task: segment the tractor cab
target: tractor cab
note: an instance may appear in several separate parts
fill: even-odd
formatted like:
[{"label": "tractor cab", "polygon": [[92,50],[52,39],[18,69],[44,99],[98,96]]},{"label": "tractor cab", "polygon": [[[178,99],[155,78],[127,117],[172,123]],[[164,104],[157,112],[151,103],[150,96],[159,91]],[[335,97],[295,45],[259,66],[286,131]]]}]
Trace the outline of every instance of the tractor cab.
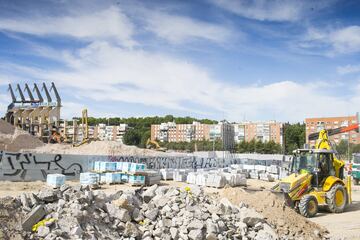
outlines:
[{"label": "tractor cab", "polygon": [[312,178],[310,182],[312,187],[321,188],[324,184],[328,176],[332,176],[343,180],[343,168],[336,169],[335,166],[336,166],[334,157],[335,151],[331,150],[319,149],[299,149],[294,151],[294,154],[292,162],[290,171],[296,175],[301,174],[308,173]]}]

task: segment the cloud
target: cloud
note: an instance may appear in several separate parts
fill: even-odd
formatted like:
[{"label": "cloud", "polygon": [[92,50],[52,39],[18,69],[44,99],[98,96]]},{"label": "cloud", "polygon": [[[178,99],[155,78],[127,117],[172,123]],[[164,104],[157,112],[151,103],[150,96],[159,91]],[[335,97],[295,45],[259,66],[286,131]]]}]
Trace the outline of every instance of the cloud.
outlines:
[{"label": "cloud", "polygon": [[360,26],[354,25],[341,28],[333,29],[335,28],[330,28],[323,30],[313,28],[309,28],[305,37],[298,45],[298,46],[309,49],[319,49],[324,52],[325,55],[333,56],[339,54],[349,54],[356,53],[360,51]]},{"label": "cloud", "polygon": [[117,7],[110,7],[102,11],[87,13],[81,13],[77,15],[57,17],[44,16],[40,17],[33,17],[29,16],[26,18],[0,19],[0,30],[4,31],[17,32],[40,36],[67,36],[75,39],[91,41],[98,40],[113,40],[122,45],[128,47],[133,47],[136,43],[132,38],[134,31],[134,26],[127,16]]},{"label": "cloud", "polygon": [[173,15],[158,11],[152,11],[150,12],[146,11],[146,16],[145,20],[146,24],[146,29],[154,33],[159,37],[165,39],[170,42],[175,44],[179,44],[187,42],[195,39],[199,39],[211,41],[217,43],[223,43],[229,40],[232,35],[231,30],[221,25],[212,23],[205,22],[193,19],[185,16]]},{"label": "cloud", "polygon": [[[59,91],[76,96],[77,100],[66,100],[73,103],[77,102],[81,105],[68,105],[77,110],[66,110],[66,116],[77,112],[86,105],[92,108],[91,112],[95,115],[102,114],[102,110],[93,106],[112,103],[111,110],[116,114],[128,103],[140,104],[149,108],[160,108],[180,112],[192,112],[207,117],[206,113],[213,116],[223,113],[226,118],[233,121],[239,121],[245,114],[248,119],[275,119],[285,121],[297,121],[309,116],[349,114],[357,110],[351,107],[360,105],[360,99],[352,98],[343,98],[329,94],[324,91],[332,86],[319,82],[307,84],[290,81],[280,81],[270,84],[241,86],[235,83],[227,83],[213,77],[210,71],[188,61],[163,54],[156,54],[137,49],[126,49],[103,42],[96,42],[74,52],[68,52],[62,61],[68,66],[69,70],[44,70],[40,69],[29,71],[33,78],[55,81],[58,87]],[[16,68],[20,71],[26,71],[28,68]]]},{"label": "cloud", "polygon": [[342,75],[354,73],[356,73],[360,72],[360,64],[358,65],[351,65],[341,66],[337,67],[337,72]]},{"label": "cloud", "polygon": [[334,1],[296,1],[288,0],[290,1],[278,0],[271,1],[263,0],[257,0],[253,1],[243,0],[211,0],[211,2],[220,7],[230,12],[234,13],[238,15],[246,18],[253,19],[261,21],[296,21],[306,16],[310,15],[312,11],[316,10],[316,11],[320,10],[324,8]]}]

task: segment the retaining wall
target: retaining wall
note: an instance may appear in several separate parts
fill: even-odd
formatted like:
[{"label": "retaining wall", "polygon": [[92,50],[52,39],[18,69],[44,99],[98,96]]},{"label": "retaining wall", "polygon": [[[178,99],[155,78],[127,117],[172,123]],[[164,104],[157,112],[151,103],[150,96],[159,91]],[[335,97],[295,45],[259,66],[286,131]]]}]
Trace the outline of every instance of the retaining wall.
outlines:
[{"label": "retaining wall", "polygon": [[[145,163],[148,169],[176,168],[177,169],[193,169],[225,167],[231,164],[236,164],[243,163],[247,161],[255,161],[242,158],[207,158],[191,156],[187,157],[172,157],[126,156],[83,155],[53,154],[27,153],[14,153],[0,151],[0,180],[19,181],[23,181],[46,180],[47,174],[54,173],[60,173],[66,175],[68,180],[75,179],[79,179],[79,173],[91,170],[94,162],[99,161],[130,162]],[[274,164],[273,161],[280,163],[278,159],[267,158],[271,161],[267,165]]]}]

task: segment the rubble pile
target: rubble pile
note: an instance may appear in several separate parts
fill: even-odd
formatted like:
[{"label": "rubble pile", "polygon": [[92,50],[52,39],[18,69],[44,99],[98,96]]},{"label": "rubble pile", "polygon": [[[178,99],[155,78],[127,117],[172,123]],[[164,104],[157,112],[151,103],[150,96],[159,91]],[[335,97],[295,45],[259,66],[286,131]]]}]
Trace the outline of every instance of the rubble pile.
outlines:
[{"label": "rubble pile", "polygon": [[65,184],[59,189],[43,189],[37,194],[23,194],[17,198],[12,198],[12,207],[17,206],[17,213],[12,213],[17,222],[22,223],[21,227],[13,222],[2,222],[0,233],[4,239],[29,239],[163,239],[210,239],[296,239],[297,235],[286,235],[278,236],[273,228],[261,214],[243,204],[236,206],[232,204],[226,199],[219,199],[215,196],[205,195],[201,187],[195,186],[187,187],[183,189],[172,187],[154,185],[145,190],[141,188],[133,191],[119,192],[108,196],[103,191],[93,191],[87,186],[79,186],[71,187]]},{"label": "rubble pile", "polygon": [[13,152],[17,152],[23,149],[33,149],[35,148],[44,146],[44,143],[42,142],[36,137],[20,129],[16,128],[2,119],[0,119],[0,150],[5,151]]}]

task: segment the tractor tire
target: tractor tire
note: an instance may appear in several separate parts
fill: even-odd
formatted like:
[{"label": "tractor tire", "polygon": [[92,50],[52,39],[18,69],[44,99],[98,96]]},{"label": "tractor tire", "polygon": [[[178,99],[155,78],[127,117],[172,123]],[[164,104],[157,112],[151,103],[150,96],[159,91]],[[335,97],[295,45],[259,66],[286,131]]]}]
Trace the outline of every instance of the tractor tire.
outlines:
[{"label": "tractor tire", "polygon": [[318,204],[317,200],[314,196],[310,195],[304,195],[300,200],[298,207],[300,214],[305,217],[308,218],[314,217],[317,214],[318,210]]},{"label": "tractor tire", "polygon": [[343,185],[339,184],[334,184],[327,194],[326,195],[326,202],[328,206],[328,210],[333,213],[339,213],[343,212],[346,206],[347,202],[347,193]]}]

